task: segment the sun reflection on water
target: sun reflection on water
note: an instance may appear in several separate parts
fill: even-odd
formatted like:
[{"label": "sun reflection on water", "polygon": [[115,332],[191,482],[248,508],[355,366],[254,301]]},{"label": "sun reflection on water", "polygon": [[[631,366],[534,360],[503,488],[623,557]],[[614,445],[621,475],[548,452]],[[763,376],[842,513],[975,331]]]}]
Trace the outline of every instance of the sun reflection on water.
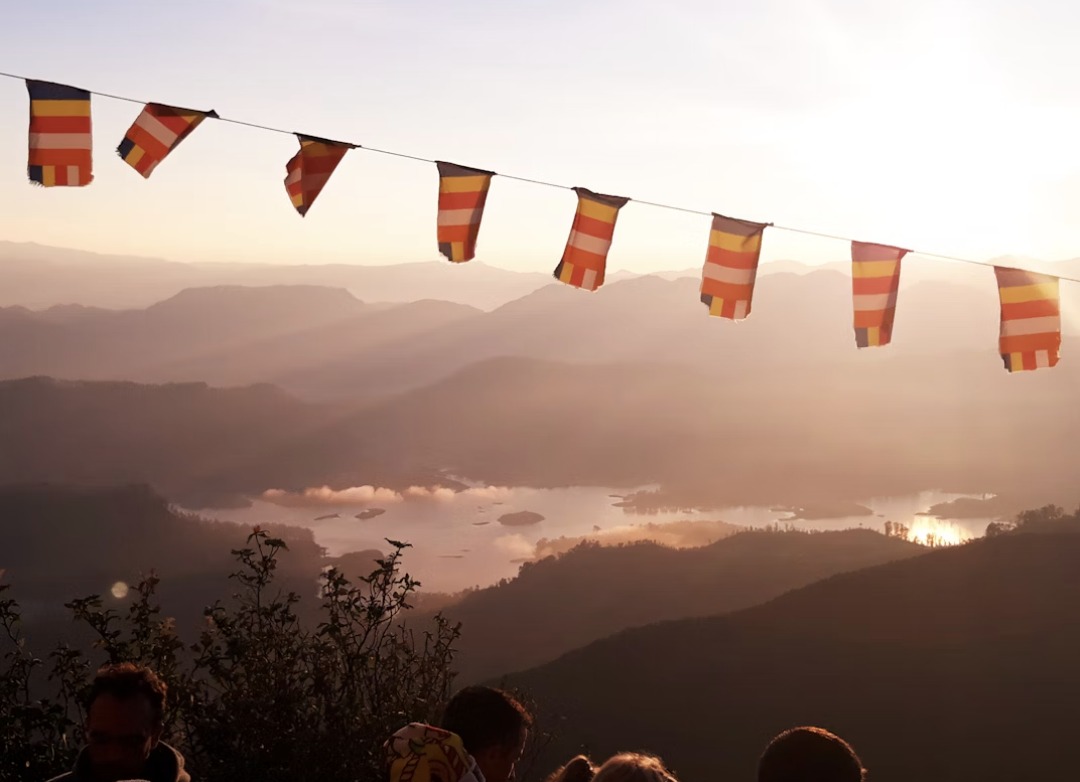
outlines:
[{"label": "sun reflection on water", "polygon": [[914,520],[910,525],[909,539],[913,542],[928,546],[955,546],[970,540],[973,536],[971,532],[955,524],[933,518],[921,517]]}]

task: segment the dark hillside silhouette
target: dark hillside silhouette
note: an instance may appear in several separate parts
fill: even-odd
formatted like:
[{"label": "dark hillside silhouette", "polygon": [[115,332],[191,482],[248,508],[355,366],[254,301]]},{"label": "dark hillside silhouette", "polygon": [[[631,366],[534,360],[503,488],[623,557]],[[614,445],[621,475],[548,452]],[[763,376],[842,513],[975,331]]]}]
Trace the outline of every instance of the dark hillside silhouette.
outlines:
[{"label": "dark hillside silhouette", "polygon": [[917,555],[926,551],[917,545],[862,529],[843,532],[812,534],[793,532],[742,532],[702,548],[676,549],[645,543],[612,547],[584,544],[563,555],[523,565],[517,578],[469,594],[443,612],[464,625],[457,664],[463,680],[471,682],[538,665],[574,648],[623,629],[664,620],[720,614],[756,604],[829,575]]},{"label": "dark hillside silhouette", "polygon": [[666,758],[683,778],[751,779],[758,750],[780,729],[801,724],[822,724],[851,740],[879,782],[1046,779],[1070,778],[1080,685],[1075,662],[1080,651],[1080,628],[1074,617],[1080,598],[1080,534],[1003,536],[827,579],[745,611],[715,618],[669,622],[624,632],[570,653],[550,664],[510,678],[508,683],[545,694],[545,707],[564,717],[550,761],[553,765],[584,745],[598,757],[627,746],[645,746]]},{"label": "dark hillside silhouette", "polygon": [[[185,627],[194,627],[204,607],[231,590],[227,577],[236,564],[229,550],[242,547],[251,528],[176,513],[163,498],[144,486],[81,487],[49,485],[0,487],[0,581],[12,585],[12,595],[24,605],[26,619],[36,643],[46,644],[67,637],[72,623],[62,603],[87,594],[103,595],[109,607],[122,608],[127,604],[110,597],[111,587],[119,581],[133,586],[138,579],[152,573],[163,580],[159,592],[167,615],[173,616]],[[279,578],[282,587],[310,596],[322,567],[335,562],[327,560],[308,529],[270,525],[266,528],[287,541],[290,550],[281,556]],[[370,565],[371,552],[341,561],[352,576],[360,563]]]},{"label": "dark hillside silhouette", "polygon": [[82,383],[35,378],[0,384],[0,438],[8,446],[0,450],[0,483],[26,483],[45,482],[104,485],[123,483],[148,483],[171,500],[197,507],[202,502],[235,502],[235,492],[243,483],[235,467],[273,445],[315,427],[325,412],[305,405],[268,386],[225,390],[211,389],[202,384],[144,386],[128,383]]}]

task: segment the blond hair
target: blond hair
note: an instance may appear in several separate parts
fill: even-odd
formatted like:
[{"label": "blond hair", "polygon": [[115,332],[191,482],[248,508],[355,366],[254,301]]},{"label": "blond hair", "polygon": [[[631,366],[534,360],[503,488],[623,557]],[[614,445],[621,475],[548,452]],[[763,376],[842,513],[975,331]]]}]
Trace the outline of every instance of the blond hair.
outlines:
[{"label": "blond hair", "polygon": [[659,758],[651,755],[636,753],[620,753],[608,759],[600,768],[593,779],[593,782],[678,782],[677,778],[667,769]]},{"label": "blond hair", "polygon": [[552,773],[545,782],[591,782],[595,776],[596,768],[588,757],[584,755],[578,755],[570,760],[563,767]]}]

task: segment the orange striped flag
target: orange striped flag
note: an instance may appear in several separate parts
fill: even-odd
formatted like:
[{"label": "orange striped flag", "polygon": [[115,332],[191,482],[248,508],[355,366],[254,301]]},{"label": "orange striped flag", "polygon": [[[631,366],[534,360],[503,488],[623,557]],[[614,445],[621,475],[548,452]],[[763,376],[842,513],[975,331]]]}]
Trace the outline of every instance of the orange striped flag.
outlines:
[{"label": "orange striped flag", "polygon": [[901,260],[909,251],[893,247],[868,243],[852,242],[852,257],[854,324],[857,347],[862,348],[888,345],[891,341],[901,269]]},{"label": "orange striped flag", "polygon": [[290,159],[286,166],[285,186],[293,205],[301,216],[305,216],[332,174],[348,150],[355,148],[355,145],[296,134],[300,144],[300,149],[294,157]]},{"label": "orange striped flag", "polygon": [[30,101],[28,176],[31,182],[44,186],[84,186],[92,181],[91,95],[88,91],[44,81],[26,80]]},{"label": "orange striped flag", "polygon": [[148,178],[159,163],[207,117],[218,118],[215,111],[204,112],[167,106],[155,103],[148,103],[127,132],[117,149],[118,155],[144,177]]},{"label": "orange striped flag", "polygon": [[594,193],[584,188],[574,188],[579,200],[571,232],[563,256],[553,274],[560,282],[595,292],[604,282],[607,256],[611,243],[619,209],[631,199]]},{"label": "orange striped flag", "polygon": [[466,262],[474,258],[477,239],[484,207],[493,172],[474,169],[443,162],[436,162],[440,178],[439,189],[437,227],[437,240],[440,253],[454,263]]},{"label": "orange striped flag", "polygon": [[999,348],[1005,367],[1009,372],[1015,372],[1055,366],[1058,362],[1061,342],[1060,321],[1059,278],[1012,268],[994,267],[998,286],[1001,312]]},{"label": "orange striped flag", "polygon": [[751,312],[752,297],[761,248],[763,231],[769,224],[761,224],[725,217],[714,213],[708,249],[702,275],[701,300],[709,309],[709,315],[735,320],[745,319]]}]

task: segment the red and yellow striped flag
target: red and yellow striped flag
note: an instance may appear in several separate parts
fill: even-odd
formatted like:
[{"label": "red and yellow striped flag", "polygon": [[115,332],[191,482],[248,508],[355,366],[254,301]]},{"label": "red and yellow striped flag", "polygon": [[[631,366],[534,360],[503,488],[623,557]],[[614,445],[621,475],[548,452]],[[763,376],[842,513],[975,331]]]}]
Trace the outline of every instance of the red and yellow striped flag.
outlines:
[{"label": "red and yellow striped flag", "polygon": [[26,80],[30,101],[28,176],[31,182],[45,186],[84,186],[92,181],[91,97],[89,91],[44,81]]},{"label": "red and yellow striped flag", "polygon": [[702,275],[701,300],[709,309],[709,315],[735,320],[745,319],[751,312],[752,297],[761,248],[763,231],[768,225],[725,217],[714,213],[708,249]]},{"label": "red and yellow striped flag", "polygon": [[306,214],[344,156],[355,145],[296,134],[300,144],[300,150],[286,165],[287,175],[285,179],[285,186],[293,205],[302,217]]},{"label": "red and yellow striped flag", "polygon": [[475,257],[476,244],[482,216],[493,172],[475,169],[444,162],[436,162],[440,178],[439,189],[437,227],[437,240],[440,253],[449,260],[456,263],[469,261]]},{"label": "red and yellow striped flag", "polygon": [[117,149],[118,155],[145,178],[149,177],[158,164],[207,117],[218,118],[215,111],[204,112],[173,107],[155,103],[148,103],[127,132]]},{"label": "red and yellow striped flag", "polygon": [[570,235],[563,255],[554,273],[555,278],[562,282],[583,289],[594,291],[603,285],[607,258],[619,210],[631,199],[594,193],[584,188],[573,188],[580,199]]},{"label": "red and yellow striped flag", "polygon": [[893,247],[868,243],[852,242],[852,259],[854,322],[857,347],[862,348],[888,345],[891,341],[901,269],[901,260],[909,251]]},{"label": "red and yellow striped flag", "polygon": [[1005,367],[1009,372],[1015,372],[1055,366],[1058,362],[1061,342],[1060,319],[1059,278],[1012,268],[994,267],[998,286],[1001,312],[999,348]]}]

